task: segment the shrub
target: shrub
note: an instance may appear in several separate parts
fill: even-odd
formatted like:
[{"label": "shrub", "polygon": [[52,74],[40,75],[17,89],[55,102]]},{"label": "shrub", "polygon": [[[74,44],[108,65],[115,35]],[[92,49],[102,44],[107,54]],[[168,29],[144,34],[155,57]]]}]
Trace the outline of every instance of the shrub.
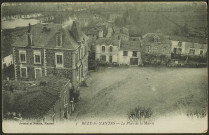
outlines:
[{"label": "shrub", "polygon": [[202,118],[206,116],[207,114],[206,110],[204,109],[198,109],[194,110],[190,110],[186,112],[188,113],[186,113],[188,117],[192,117],[193,119],[193,117]]},{"label": "shrub", "polygon": [[153,112],[150,108],[142,107],[137,107],[135,108],[129,112],[128,117],[130,119],[140,120],[143,119],[148,119],[152,117],[153,113]]}]

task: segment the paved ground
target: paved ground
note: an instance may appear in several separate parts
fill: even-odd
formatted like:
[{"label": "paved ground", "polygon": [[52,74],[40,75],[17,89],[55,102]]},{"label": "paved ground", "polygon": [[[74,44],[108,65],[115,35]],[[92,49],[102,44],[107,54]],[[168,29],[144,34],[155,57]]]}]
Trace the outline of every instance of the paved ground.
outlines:
[{"label": "paved ground", "polygon": [[182,112],[186,114],[193,113],[198,113],[206,110],[207,106],[207,68],[160,68],[146,67],[142,68],[136,67],[131,67],[129,68],[101,68],[96,72],[92,72],[89,74],[87,82],[89,86],[87,87],[82,87],[80,90],[80,95],[81,99],[77,105],[76,112],[72,115],[72,119],[80,120],[86,118],[117,118],[115,117],[123,118],[127,118],[129,112],[133,109],[137,107],[150,107],[153,112],[153,116],[157,117],[168,114],[174,112]]}]

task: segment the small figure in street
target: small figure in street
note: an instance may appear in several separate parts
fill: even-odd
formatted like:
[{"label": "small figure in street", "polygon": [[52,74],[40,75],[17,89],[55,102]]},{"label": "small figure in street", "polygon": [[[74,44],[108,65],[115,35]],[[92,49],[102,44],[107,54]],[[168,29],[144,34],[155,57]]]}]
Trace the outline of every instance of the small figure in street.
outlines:
[{"label": "small figure in street", "polygon": [[14,86],[15,85],[11,84],[9,89],[12,94],[14,90]]},{"label": "small figure in street", "polygon": [[75,105],[74,96],[70,102],[72,112],[76,111],[75,110]]}]

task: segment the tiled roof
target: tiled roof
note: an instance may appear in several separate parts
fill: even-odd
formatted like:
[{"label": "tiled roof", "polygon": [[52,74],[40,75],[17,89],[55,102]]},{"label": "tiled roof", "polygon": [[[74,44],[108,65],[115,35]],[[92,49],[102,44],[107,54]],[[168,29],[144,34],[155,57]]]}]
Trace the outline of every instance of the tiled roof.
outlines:
[{"label": "tiled roof", "polygon": [[71,31],[70,31],[72,35],[77,42],[81,42],[82,40],[82,36],[83,38],[81,30],[79,27],[79,26],[78,22],[74,21],[71,28]]},{"label": "tiled roof", "polygon": [[98,26],[92,27],[87,30],[87,34],[94,35],[96,35],[100,32],[98,31],[103,31],[104,34],[108,33],[107,32],[107,30],[105,26],[104,25],[102,26]]},{"label": "tiled roof", "polygon": [[[80,30],[80,29],[73,28],[73,31],[68,27],[63,28],[62,25],[58,24],[45,24],[47,25],[41,24],[37,24],[33,26],[32,26],[31,30],[33,46],[37,47],[50,48],[55,48],[56,46],[56,34],[59,32],[63,33],[62,34],[62,48],[69,49],[75,49],[79,46],[78,41],[80,41],[83,36],[83,34]],[[27,36],[27,32],[26,32],[21,36],[16,38],[13,44],[13,46],[28,46]],[[46,29],[43,28],[45,27]]]},{"label": "tiled roof", "polygon": [[188,48],[203,49],[207,49],[207,44],[194,43],[190,42],[185,42],[185,46],[188,50]]},{"label": "tiled roof", "polygon": [[157,36],[159,37],[159,42],[162,43],[171,43],[171,41],[170,41],[168,36],[164,35],[161,33],[148,33],[144,35],[143,34],[143,39],[142,40],[143,44],[149,43],[153,43],[154,41],[154,37]]},{"label": "tiled roof", "polygon": [[49,77],[45,77],[40,79],[43,80],[47,81],[47,82],[46,86],[38,86],[31,88],[27,88],[32,92],[29,92],[20,99],[16,101],[16,104],[19,109],[18,112],[22,112],[20,113],[26,116],[24,117],[37,118],[37,117],[41,118],[45,115],[47,114],[47,113],[53,106],[59,98],[61,90],[63,90],[64,87],[68,80],[64,78],[58,78],[55,76],[51,76]]},{"label": "tiled roof", "polygon": [[186,42],[190,42],[197,43],[206,44],[207,43],[207,39],[201,38],[191,37],[177,36],[170,36],[170,40],[179,41]]},{"label": "tiled roof", "polygon": [[121,50],[130,51],[141,51],[141,45],[140,41],[121,41],[121,45],[120,48]]},{"label": "tiled roof", "polygon": [[118,46],[119,44],[119,40],[112,38],[99,38],[99,39],[94,41],[95,45],[104,45],[102,44],[107,45],[113,44],[111,45],[115,46]]},{"label": "tiled roof", "polygon": [[113,33],[116,34],[122,34],[129,35],[128,29],[124,27],[121,28],[116,26],[113,26],[112,29],[113,29]]},{"label": "tiled roof", "polygon": [[97,35],[99,32],[100,31],[96,28],[95,27],[88,29],[87,32],[88,35]]}]

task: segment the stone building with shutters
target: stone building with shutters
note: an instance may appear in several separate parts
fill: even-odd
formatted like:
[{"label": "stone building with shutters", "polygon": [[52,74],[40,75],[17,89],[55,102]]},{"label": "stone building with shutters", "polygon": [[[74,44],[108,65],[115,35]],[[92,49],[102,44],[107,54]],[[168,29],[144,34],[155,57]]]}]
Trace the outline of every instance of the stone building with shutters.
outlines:
[{"label": "stone building with shutters", "polygon": [[16,39],[13,45],[13,53],[15,76],[15,80],[33,80],[41,78],[42,76],[46,76],[50,75],[50,74],[67,78],[71,81],[72,87],[77,88],[84,79],[86,75],[88,68],[88,38],[80,29],[78,23],[74,21],[71,27],[69,26],[64,27],[59,24],[39,24],[32,26],[29,24],[28,30],[20,37],[16,38]]}]

